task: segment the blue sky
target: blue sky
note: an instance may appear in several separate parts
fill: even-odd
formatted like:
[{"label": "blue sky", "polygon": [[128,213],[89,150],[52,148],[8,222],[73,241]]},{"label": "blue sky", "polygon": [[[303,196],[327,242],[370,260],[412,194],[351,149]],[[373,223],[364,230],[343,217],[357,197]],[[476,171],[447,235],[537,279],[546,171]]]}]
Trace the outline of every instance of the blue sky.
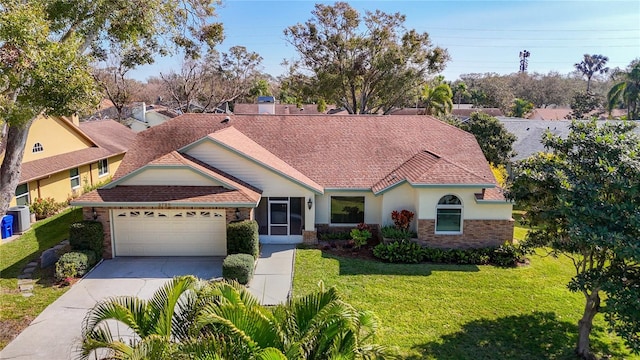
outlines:
[{"label": "blue sky", "polygon": [[[379,1],[349,1],[353,7],[362,12],[379,9],[388,13],[399,12],[406,15],[405,27],[429,33],[433,44],[446,48],[452,58],[443,73],[447,80],[456,80],[460,74],[493,72],[503,74],[518,72],[519,52],[526,49],[530,52],[528,72],[542,72],[557,71],[563,74],[573,71],[573,64],[580,61],[584,53],[609,56],[609,66],[625,68],[634,58],[640,58],[640,1],[473,1]],[[316,1],[256,1],[226,0],[218,9],[217,21],[224,23],[225,41],[217,48],[222,52],[235,45],[241,45],[263,56],[263,71],[277,76],[286,71],[281,65],[282,60],[296,58],[296,52],[286,40],[283,31],[286,27],[309,20]],[[181,63],[179,58],[158,58],[155,64],[135,69],[130,76],[139,80],[173,69],[177,72]]]}]

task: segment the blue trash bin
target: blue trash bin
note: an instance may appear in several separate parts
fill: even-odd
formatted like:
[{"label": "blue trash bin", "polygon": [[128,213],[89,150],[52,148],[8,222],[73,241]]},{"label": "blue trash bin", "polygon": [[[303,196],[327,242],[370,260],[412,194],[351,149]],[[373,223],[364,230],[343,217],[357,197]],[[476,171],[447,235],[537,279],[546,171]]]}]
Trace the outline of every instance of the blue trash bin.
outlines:
[{"label": "blue trash bin", "polygon": [[13,216],[11,215],[6,215],[2,217],[0,224],[1,239],[10,238],[13,234]]}]

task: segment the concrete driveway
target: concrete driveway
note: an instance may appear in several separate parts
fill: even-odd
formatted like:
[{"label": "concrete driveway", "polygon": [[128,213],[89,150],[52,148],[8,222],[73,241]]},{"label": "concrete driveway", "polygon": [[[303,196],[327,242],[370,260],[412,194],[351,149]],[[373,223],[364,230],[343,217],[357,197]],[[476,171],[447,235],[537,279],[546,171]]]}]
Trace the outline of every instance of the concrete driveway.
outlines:
[{"label": "concrete driveway", "polygon": [[43,311],[22,333],[0,352],[0,359],[30,359],[34,360],[65,359],[73,359],[77,357],[76,350],[80,342],[81,324],[88,311],[99,301],[107,297],[123,295],[131,295],[143,298],[148,298],[169,279],[175,276],[191,274],[203,279],[221,278],[223,258],[202,257],[124,257],[104,261],[88,275]]}]

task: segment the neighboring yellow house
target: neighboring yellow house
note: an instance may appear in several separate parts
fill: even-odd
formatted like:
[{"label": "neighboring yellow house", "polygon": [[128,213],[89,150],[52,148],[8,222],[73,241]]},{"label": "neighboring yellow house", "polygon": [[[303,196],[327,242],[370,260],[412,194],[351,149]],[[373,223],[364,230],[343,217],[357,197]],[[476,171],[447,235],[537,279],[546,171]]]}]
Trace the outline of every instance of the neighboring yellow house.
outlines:
[{"label": "neighboring yellow house", "polygon": [[[74,117],[42,117],[35,120],[30,129],[26,144],[19,184],[10,205],[27,205],[37,198],[53,198],[59,203],[82,194],[84,187],[92,186],[108,180],[115,172],[135,136],[133,131],[113,120],[102,120],[79,123],[78,118]],[[0,154],[1,159],[4,154]]]}]

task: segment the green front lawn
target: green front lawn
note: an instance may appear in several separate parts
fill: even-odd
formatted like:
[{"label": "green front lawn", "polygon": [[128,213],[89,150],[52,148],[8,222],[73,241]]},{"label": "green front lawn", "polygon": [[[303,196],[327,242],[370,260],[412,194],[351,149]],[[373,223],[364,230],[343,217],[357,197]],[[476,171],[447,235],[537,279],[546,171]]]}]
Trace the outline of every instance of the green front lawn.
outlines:
[{"label": "green front lawn", "polygon": [[[465,266],[422,264],[412,265],[390,264],[367,260],[337,257],[323,254],[320,250],[308,250],[299,249],[296,254],[293,290],[294,295],[304,294],[315,288],[321,279],[326,286],[336,286],[346,301],[357,307],[374,311],[380,319],[379,343],[397,347],[405,359],[574,359],[573,350],[576,341],[577,325],[583,305],[582,295],[568,292],[566,284],[572,275],[572,266],[569,261],[547,257],[533,256],[529,266],[508,269],[489,266]],[[606,332],[602,315],[596,318],[592,347],[601,354],[608,354],[617,359],[639,359],[628,354],[620,340]]]},{"label": "green front lawn", "polygon": [[3,348],[45,308],[63,294],[68,289],[53,286],[53,269],[37,269],[33,276],[34,282],[33,296],[24,298],[18,289],[17,279],[28,262],[38,259],[42,251],[50,248],[68,237],[68,230],[71,223],[82,220],[82,210],[78,209],[67,210],[53,217],[35,223],[30,230],[17,239],[9,243],[0,245],[0,349]]}]

